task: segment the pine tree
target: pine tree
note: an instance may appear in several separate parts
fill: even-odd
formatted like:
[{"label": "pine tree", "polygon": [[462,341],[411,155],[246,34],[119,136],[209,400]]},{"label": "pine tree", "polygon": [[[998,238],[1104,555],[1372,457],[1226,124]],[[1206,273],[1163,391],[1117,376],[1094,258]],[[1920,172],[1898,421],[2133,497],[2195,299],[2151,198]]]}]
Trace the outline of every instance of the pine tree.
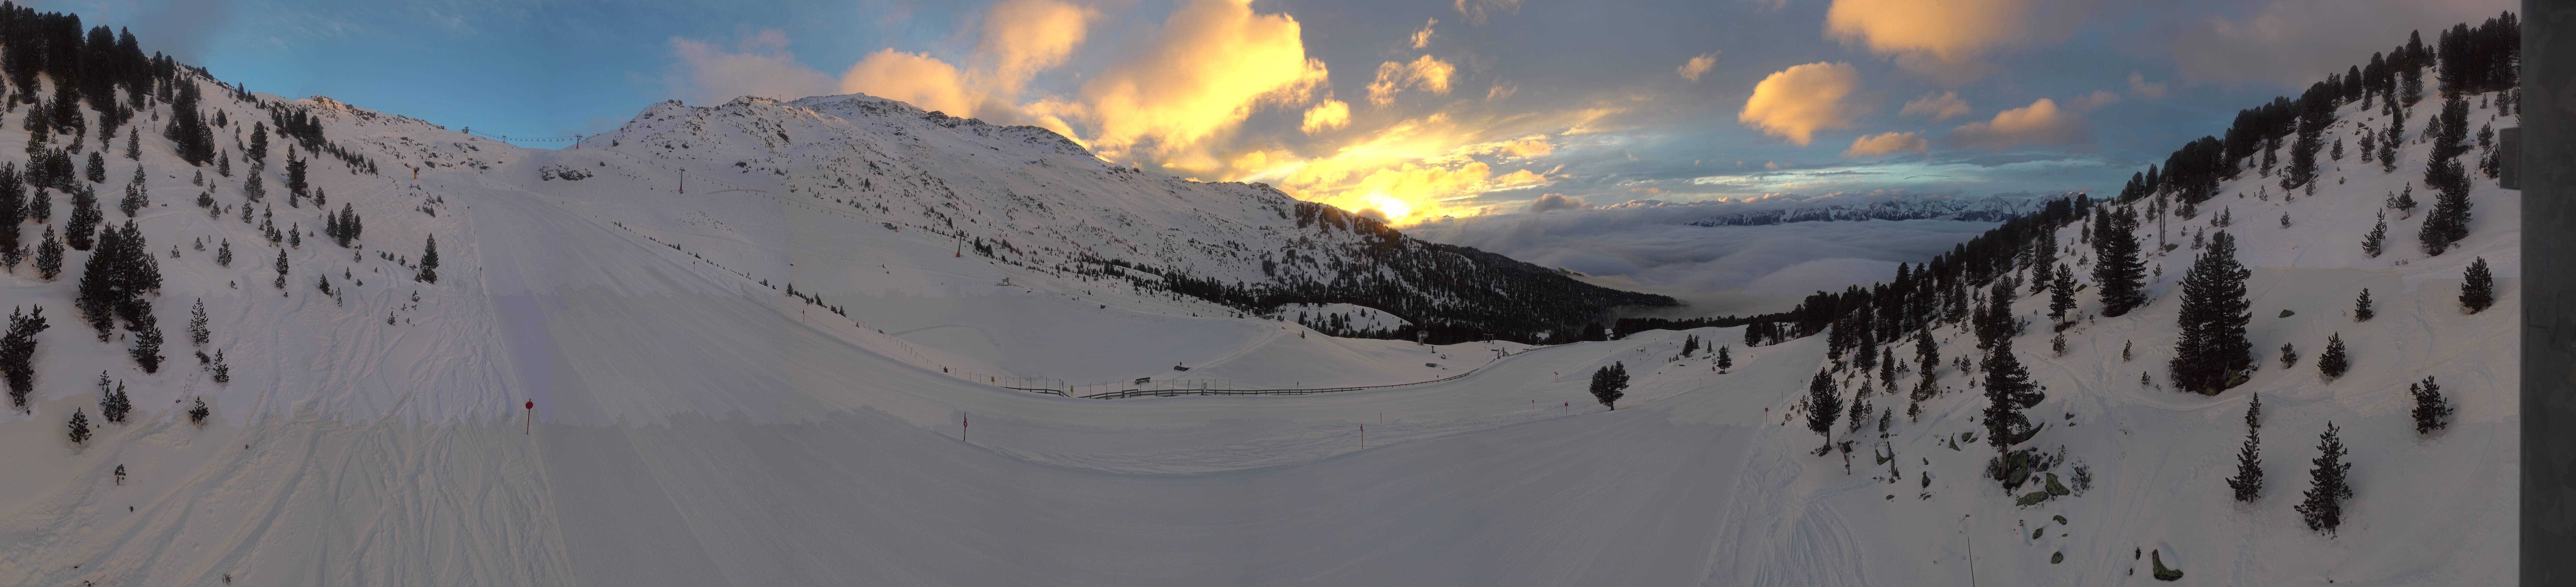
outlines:
[{"label": "pine tree", "polygon": [[2134,210],[2125,207],[2116,212],[2098,216],[2094,243],[2097,261],[2093,271],[2095,286],[2104,303],[2103,316],[2116,318],[2145,303],[2142,289],[2147,275],[2140,251],[2141,246],[2135,234],[2138,223]]},{"label": "pine tree", "polygon": [[99,401],[103,419],[110,423],[124,423],[132,408],[130,396],[125,392],[125,385],[120,380],[113,390],[103,395]]},{"label": "pine tree", "polygon": [[192,345],[201,346],[208,344],[210,340],[209,319],[200,297],[193,304],[189,326]]},{"label": "pine tree", "polygon": [[75,303],[85,321],[95,330],[100,341],[107,341],[115,319],[114,308],[123,299],[118,288],[124,280],[119,273],[122,255],[118,253],[120,233],[112,230],[102,230],[99,234],[99,250],[85,262],[84,271],[77,285]]},{"label": "pine tree", "polygon": [[2427,435],[2447,427],[2447,419],[2454,411],[2433,377],[2427,377],[2420,383],[2410,384],[2410,394],[2416,404],[2411,412],[2419,434]]},{"label": "pine tree", "polygon": [[2076,282],[2071,268],[2061,263],[2055,272],[2049,305],[2050,312],[2048,316],[2059,325],[2058,329],[2062,330],[2072,311],[2078,306],[2074,294]]},{"label": "pine tree", "polygon": [[129,352],[146,374],[156,373],[164,358],[159,352],[164,340],[162,331],[157,327],[157,318],[148,309],[138,315],[140,321],[129,326],[128,330],[134,333],[134,343]]},{"label": "pine tree", "polygon": [[[21,225],[27,217],[27,205],[22,182],[16,172],[14,164],[0,165],[0,252],[13,252],[20,249]],[[14,267],[14,262],[9,264]]]},{"label": "pine tree", "polygon": [[26,218],[38,223],[46,223],[50,221],[52,212],[51,196],[50,191],[41,187],[33,189],[26,205]]},{"label": "pine tree", "polygon": [[2364,288],[2356,299],[2354,314],[2356,322],[2367,322],[2375,316],[2374,306],[2368,290]]},{"label": "pine tree", "polygon": [[1986,426],[1989,443],[2000,453],[2009,451],[2011,446],[2028,440],[2036,431],[2032,422],[2022,410],[2034,407],[2046,398],[2037,385],[2031,382],[2028,373],[2015,356],[2010,338],[2001,340],[1989,351],[1983,368],[1986,372],[1985,394],[1989,402],[1982,416],[1982,422]]},{"label": "pine tree", "polygon": [[439,264],[439,260],[434,235],[428,237],[424,252],[418,264],[419,269],[415,279],[419,282],[435,284],[437,280],[436,270]]},{"label": "pine tree", "polygon": [[218,384],[225,384],[229,382],[229,367],[222,349],[218,349],[215,354],[211,369],[211,380]]},{"label": "pine tree", "polygon": [[246,155],[246,159],[256,161],[264,162],[269,148],[268,131],[265,122],[255,122]]},{"label": "pine tree", "polygon": [[88,189],[72,190],[72,207],[65,229],[65,238],[72,249],[90,251],[94,243],[91,236],[105,219],[95,196]]},{"label": "pine tree", "polygon": [[1615,411],[1615,402],[1623,396],[1630,379],[1622,363],[1614,362],[1613,366],[1599,368],[1593,375],[1590,392],[1599,403]]},{"label": "pine tree", "polygon": [[308,160],[295,157],[291,149],[288,153],[288,161],[285,166],[287,174],[286,186],[289,192],[289,203],[291,207],[301,207],[297,200],[306,195],[310,186],[307,182],[307,172]]},{"label": "pine tree", "polygon": [[2252,364],[2251,344],[2245,335],[2251,316],[2245,281],[2252,274],[2235,259],[2235,239],[2223,230],[2212,238],[2210,245],[2196,260],[2182,284],[2182,300],[2178,318],[2180,332],[2168,370],[2177,388],[2213,395],[2242,381],[2238,374]]},{"label": "pine tree", "polygon": [[2353,493],[2346,480],[2352,464],[2344,461],[2347,452],[2339,437],[2339,429],[2329,421],[2318,446],[2320,453],[2312,462],[2311,479],[2312,487],[2304,493],[2304,501],[2294,508],[2311,530],[2333,535],[2343,521],[2342,501],[2352,497]]},{"label": "pine tree", "polygon": [[[2247,436],[2238,453],[2237,474],[2226,481],[2236,501],[2251,502],[2260,496],[2264,480],[2260,462],[2259,443],[2259,428],[2249,426]],[[2259,404],[2249,404],[2247,417],[2248,423],[2253,422],[2259,409]]]},{"label": "pine tree", "polygon": [[89,182],[103,184],[107,178],[107,173],[104,159],[100,153],[94,151],[88,154],[84,170],[84,176]]},{"label": "pine tree", "polygon": [[1888,393],[1893,394],[1898,390],[1895,381],[1898,362],[1893,351],[1893,345],[1881,349],[1881,359],[1878,363],[1880,374],[1881,384],[1886,387]]},{"label": "pine tree", "polygon": [[1726,373],[1733,365],[1733,360],[1731,356],[1730,347],[1722,346],[1718,351],[1716,361],[1716,365],[1721,373]]},{"label": "pine tree", "polygon": [[2493,305],[2495,301],[2495,286],[2492,274],[2487,263],[2479,256],[2466,270],[2464,284],[2458,299],[2469,314],[2476,314]]},{"label": "pine tree", "polygon": [[2366,235],[2362,243],[2366,256],[2370,258],[2376,258],[2384,254],[2384,244],[2387,228],[2384,211],[2380,211],[2374,227]]},{"label": "pine tree", "polygon": [[2411,197],[2412,183],[2403,186],[2401,191],[2391,194],[2384,204],[2386,208],[2399,210],[2403,212],[2409,212],[2420,204]]},{"label": "pine tree", "polygon": [[261,202],[265,195],[265,189],[263,183],[262,174],[254,172],[245,177],[242,193],[249,202],[256,203]]},{"label": "pine tree", "polygon": [[1940,364],[1940,357],[1936,343],[1932,339],[1929,327],[1916,330],[1915,343],[1915,359],[1918,364],[1918,370],[1926,381],[1934,379]]},{"label": "pine tree", "polygon": [[41,279],[49,281],[55,279],[61,272],[63,266],[65,247],[54,231],[51,225],[47,225],[41,241],[38,246],[34,264]]},{"label": "pine tree", "polygon": [[228,267],[233,260],[233,256],[228,239],[222,239],[216,255],[216,260],[219,266]]},{"label": "pine tree", "polygon": [[275,284],[276,287],[282,289],[285,278],[289,275],[290,269],[287,256],[285,249],[279,249],[277,258],[274,263],[274,268],[277,274]]},{"label": "pine tree", "polygon": [[91,431],[88,419],[81,408],[76,407],[74,413],[71,417],[68,424],[69,431],[68,435],[70,440],[76,444],[85,444],[87,440],[91,438]]},{"label": "pine tree", "polygon": [[1821,368],[1811,379],[1807,396],[1803,398],[1804,408],[1807,413],[1807,425],[1810,431],[1825,437],[1828,448],[1830,444],[1830,434],[1837,418],[1841,415],[1842,399],[1831,376],[1827,370]]},{"label": "pine tree", "polygon": [[2279,359],[2284,369],[2294,367],[2297,361],[2300,357],[2297,352],[2293,343],[2284,343],[2280,350]]},{"label": "pine tree", "polygon": [[2249,403],[2247,411],[2244,417],[2249,430],[2259,429],[2261,425],[2262,404],[2259,393],[2251,393],[2249,397]]},{"label": "pine tree", "polygon": [[192,424],[203,426],[210,413],[210,409],[201,396],[194,399],[193,406],[189,409],[187,413]]},{"label": "pine tree", "polygon": [[2319,357],[2318,366],[2322,375],[2329,380],[2340,378],[2349,368],[2346,346],[2340,338],[2339,333],[2331,334],[2325,350]]},{"label": "pine tree", "polygon": [[28,408],[28,396],[34,388],[32,358],[39,345],[35,335],[49,328],[41,306],[37,305],[27,314],[13,306],[6,335],[0,337],[0,378],[4,378],[10,394],[13,407],[22,411]]}]

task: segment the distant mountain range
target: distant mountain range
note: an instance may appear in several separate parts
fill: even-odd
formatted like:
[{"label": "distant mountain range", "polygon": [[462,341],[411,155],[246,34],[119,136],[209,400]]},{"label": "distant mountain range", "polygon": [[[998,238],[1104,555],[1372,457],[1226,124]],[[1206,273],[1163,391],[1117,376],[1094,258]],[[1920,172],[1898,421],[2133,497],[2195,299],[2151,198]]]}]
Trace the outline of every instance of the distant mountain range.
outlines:
[{"label": "distant mountain range", "polygon": [[1962,199],[1945,196],[1921,196],[1906,199],[1850,204],[1822,205],[1719,215],[1685,223],[1690,225],[1707,227],[1730,226],[1756,226],[1817,221],[1890,220],[1936,219],[1997,222],[2032,211],[2043,205],[2044,200],[2009,197]]}]

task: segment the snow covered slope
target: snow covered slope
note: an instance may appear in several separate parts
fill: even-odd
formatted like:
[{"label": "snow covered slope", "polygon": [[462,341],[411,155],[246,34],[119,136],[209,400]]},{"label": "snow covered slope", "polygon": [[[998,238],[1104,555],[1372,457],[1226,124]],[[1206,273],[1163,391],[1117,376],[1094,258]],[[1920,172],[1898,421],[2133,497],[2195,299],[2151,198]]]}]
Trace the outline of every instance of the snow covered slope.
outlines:
[{"label": "snow covered slope", "polygon": [[[272,144],[264,203],[247,201],[240,152],[201,189],[164,139],[144,137],[140,162],[109,157],[111,181],[141,164],[154,202],[135,217],[166,279],[154,302],[173,362],[150,374],[71,315],[82,251],[53,282],[22,268],[0,279],[0,304],[47,306],[32,410],[1,417],[0,584],[251,584],[1856,585],[1964,583],[1971,558],[1984,584],[2148,584],[2140,548],[2210,584],[2497,584],[2511,581],[2516,299],[2468,316],[2453,301],[2467,259],[2484,256],[2508,285],[2518,274],[2515,195],[2479,178],[2470,240],[2436,258],[2404,246],[2420,218],[2391,221],[2391,254],[2370,260],[2357,252],[2382,194],[2420,172],[2424,147],[2408,144],[2396,175],[2343,160],[2314,197],[2256,199],[2253,174],[2222,187],[2253,279],[2257,349],[2345,334],[2357,369],[2326,383],[2304,362],[2212,398],[2139,385],[2174,338],[2172,287],[2192,249],[2166,252],[2154,304],[2069,330],[2069,354],[2050,357],[2044,328],[2015,342],[2049,396],[2037,445],[2064,449],[2094,475],[2087,491],[2024,508],[1978,477],[1990,452],[1940,442],[1978,428],[1975,393],[1941,395],[1883,440],[1890,464],[1810,455],[1818,438],[1783,419],[1827,354],[1821,337],[1731,351],[1737,368],[1719,374],[1705,355],[1679,356],[1684,336],[1733,344],[1739,328],[1642,333],[1616,341],[1554,346],[1343,339],[1153,286],[1180,273],[1221,283],[1414,284],[1411,308],[1341,300],[1413,320],[1508,278],[1413,262],[1452,251],[1401,239],[1253,185],[1201,184],[1105,166],[1047,135],[938,116],[870,97],[649,108],[626,128],[559,151],[530,150],[317,98],[291,103],[321,119],[326,139],[379,164],[367,175],[328,155],[312,158],[314,187],[366,219],[355,249],[310,236],[273,247],[236,207],[273,208],[280,228],[322,220],[315,208],[283,205],[283,142]],[[2357,460],[2349,524],[2331,540],[2303,529],[2291,511],[2316,431],[2340,424]],[[2225,495],[2247,394],[2266,396],[2266,498],[2241,508]],[[1364,386],[1454,378],[1433,383],[1314,395],[1080,399],[1026,391]],[[2406,384],[2436,375],[2461,409],[2449,431],[2418,440],[2407,418]],[[202,298],[232,381],[219,385],[188,353],[186,307]],[[1616,361],[1636,378],[1614,412],[1584,393],[1591,371]],[[102,370],[142,407],[131,423],[97,423]],[[436,284],[409,279],[430,236],[443,261]],[[2379,318],[2358,324],[2341,314],[2363,286],[2379,301]],[[238,120],[268,117],[208,85],[208,104]],[[73,409],[89,413],[98,436],[76,446],[63,433]],[[1974,346],[1956,327],[1939,331],[1945,358]],[[182,411],[201,396],[215,413],[198,427]],[[278,250],[291,268],[285,288],[272,287]],[[237,255],[228,267],[211,259],[224,240]],[[191,206],[202,189],[222,211]],[[0,145],[28,140],[10,124]]]}]

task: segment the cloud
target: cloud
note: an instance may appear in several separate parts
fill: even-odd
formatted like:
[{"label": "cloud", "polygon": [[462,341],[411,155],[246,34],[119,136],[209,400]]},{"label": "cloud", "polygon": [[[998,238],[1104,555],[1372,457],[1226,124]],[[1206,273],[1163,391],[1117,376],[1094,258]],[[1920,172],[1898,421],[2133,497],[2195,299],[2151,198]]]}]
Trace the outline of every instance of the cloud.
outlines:
[{"label": "cloud", "polygon": [[[2188,22],[2168,36],[2178,75],[2187,81],[2224,83],[2263,82],[2296,89],[2367,60],[2369,54],[2401,44],[2410,30],[2461,22],[2475,23],[2516,7],[2516,3],[2498,0],[2267,0],[2256,5],[2252,0],[2240,19],[2212,16]],[[2435,31],[2424,30],[2429,44]]]},{"label": "cloud", "polygon": [[1801,146],[1809,144],[1815,131],[1850,128],[1855,117],[1865,111],[1866,107],[1846,102],[1860,85],[1858,71],[1847,63],[1826,63],[1820,62],[1794,66],[1770,75],[1758,83],[1739,116],[1740,123]]},{"label": "cloud", "polygon": [[[140,7],[133,21],[136,35],[152,45],[152,50],[167,53],[184,62],[198,62],[209,41],[219,34],[231,28],[234,9],[231,0],[167,0]],[[103,20],[98,14],[83,9],[82,15]]]},{"label": "cloud", "polygon": [[1494,183],[1500,186],[1511,187],[1546,183],[1546,179],[1543,175],[1523,169],[1494,178]]},{"label": "cloud", "polygon": [[1406,233],[1435,242],[1474,247],[1547,267],[1564,267],[1592,275],[1627,275],[1640,284],[1705,291],[1733,290],[1762,295],[1799,295],[1892,278],[1898,263],[1920,263],[1990,229],[1995,223],[1940,220],[1807,222],[1762,226],[1699,227],[1683,223],[1726,214],[1879,200],[1932,197],[1870,194],[1775,198],[1743,202],[1702,202],[1683,204],[1641,201],[1606,206],[1563,194],[1547,194],[1529,202],[1520,214],[1502,214],[1429,221],[1406,229]]},{"label": "cloud", "polygon": [[1454,7],[1470,24],[1481,25],[1487,23],[1489,14],[1498,13],[1506,15],[1515,14],[1520,4],[1520,0],[1453,0]]},{"label": "cloud", "polygon": [[888,48],[871,53],[847,70],[842,77],[840,92],[861,93],[905,102],[924,109],[962,117],[979,115],[976,108],[982,100],[979,94],[965,87],[966,75],[951,64],[924,54],[899,51]]},{"label": "cloud", "polygon": [[984,67],[979,82],[991,93],[1014,97],[1027,81],[1041,71],[1059,65],[1086,38],[1087,24],[1098,15],[1092,9],[1056,0],[1005,0],[992,6],[984,16],[976,53]]},{"label": "cloud", "polygon": [[731,52],[707,42],[677,37],[670,38],[667,44],[676,61],[664,75],[664,83],[672,94],[697,103],[720,103],[745,95],[782,99],[791,99],[831,93],[836,86],[828,76],[799,64],[786,48],[789,42],[783,31],[766,28],[745,36]]},{"label": "cloud", "polygon": [[1248,0],[1192,0],[1177,8],[1164,22],[1159,36],[1122,56],[1085,84],[1081,92],[1084,108],[1075,115],[1097,127],[1091,142],[1097,152],[1115,158],[1134,148],[1188,165],[1210,165],[1203,151],[1209,138],[1237,127],[1263,105],[1305,105],[1323,88],[1328,73],[1324,62],[1309,57],[1302,44],[1300,23],[1286,14],[1255,14]]},{"label": "cloud", "polygon": [[1435,35],[1434,27],[1439,21],[1435,18],[1429,18],[1423,28],[1410,35],[1411,46],[1415,49],[1424,49]]},{"label": "cloud", "polygon": [[1525,140],[1507,142],[1498,146],[1497,151],[1516,157],[1526,159],[1547,156],[1555,151],[1555,146],[1542,138],[1533,138]]},{"label": "cloud", "polygon": [[2162,82],[2150,83],[2145,80],[2142,73],[2134,71],[2128,76],[2128,85],[2132,93],[2145,98],[2156,99],[2164,97],[2167,90],[2167,84]]},{"label": "cloud", "polygon": [[1531,201],[1526,211],[1532,214],[1556,210],[1582,210],[1594,207],[1583,198],[1577,197],[1571,197],[1556,193],[1547,193]]},{"label": "cloud", "polygon": [[2087,130],[2084,121],[2073,113],[2058,107],[2051,99],[2042,98],[2029,106],[2001,111],[1992,120],[1973,122],[1958,127],[1947,137],[1961,146],[2000,150],[2024,144],[2071,144],[2085,141]]},{"label": "cloud", "polygon": [[1956,83],[1979,76],[1983,67],[1975,62],[1987,49],[2016,39],[2027,25],[2027,0],[1835,0],[1827,10],[1826,31],[1831,38],[1867,45],[1873,52],[1897,56],[1900,66]]},{"label": "cloud", "polygon": [[1874,156],[1907,151],[1922,153],[1928,151],[1928,142],[1915,132],[1890,132],[1857,138],[1844,155],[1856,157]]},{"label": "cloud", "polygon": [[2092,93],[2069,101],[2068,107],[2079,112],[2089,112],[2119,101],[2120,98],[2118,94],[2103,90],[2097,90]]},{"label": "cloud", "polygon": [[1382,107],[1392,104],[1396,93],[1407,86],[1439,95],[1447,95],[1451,80],[1456,72],[1456,66],[1428,55],[1424,55],[1410,63],[1384,62],[1377,69],[1375,79],[1367,86],[1369,102]]},{"label": "cloud", "polygon": [[1701,76],[1712,68],[1719,52],[1712,51],[1692,57],[1676,69],[1682,76],[1691,81],[1697,81]]},{"label": "cloud", "polygon": [[1928,93],[1923,96],[1907,102],[1900,111],[1900,115],[1928,117],[1932,121],[1937,122],[1969,113],[1971,109],[1968,103],[1958,97],[1955,91],[1944,91],[1935,93]]},{"label": "cloud", "polygon": [[1518,87],[1508,83],[1497,81],[1489,89],[1486,100],[1491,101],[1509,98],[1518,92]]},{"label": "cloud", "polygon": [[713,103],[743,94],[784,99],[838,93],[866,93],[961,117],[993,117],[1004,123],[1034,122],[1065,133],[1072,130],[1050,112],[1082,110],[1077,105],[1040,108],[1033,112],[1013,103],[1027,82],[1042,71],[1060,65],[1084,39],[1089,21],[1097,15],[1090,9],[1058,0],[1005,0],[990,7],[982,17],[979,41],[964,68],[929,54],[886,49],[870,52],[835,79],[798,63],[786,50],[789,41],[781,30],[767,29],[745,37],[730,53],[704,41],[676,38],[669,41],[677,62],[665,78],[673,93]]},{"label": "cloud", "polygon": [[1347,103],[1337,100],[1326,99],[1309,108],[1304,114],[1300,130],[1309,135],[1323,131],[1341,128],[1349,125],[1349,109]]}]

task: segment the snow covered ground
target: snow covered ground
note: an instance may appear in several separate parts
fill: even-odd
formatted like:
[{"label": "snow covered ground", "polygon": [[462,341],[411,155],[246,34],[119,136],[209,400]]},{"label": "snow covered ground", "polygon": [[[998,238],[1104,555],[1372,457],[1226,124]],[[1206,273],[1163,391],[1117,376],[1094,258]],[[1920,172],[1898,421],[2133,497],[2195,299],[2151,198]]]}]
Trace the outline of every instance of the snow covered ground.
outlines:
[{"label": "snow covered ground", "polygon": [[[2070,329],[2068,356],[2049,357],[2045,328],[2015,342],[2050,398],[2030,413],[2050,426],[2032,442],[2090,467],[2088,491],[2024,508],[1979,476],[1990,451],[1940,442],[1972,429],[1982,398],[1950,392],[1865,445],[1895,453],[1892,464],[1811,455],[1820,438],[1784,418],[1827,353],[1821,337],[1745,349],[1739,328],[1644,332],[1622,340],[1549,347],[1328,338],[1285,322],[1053,267],[1085,250],[1131,249],[1259,274],[1212,234],[1251,240],[1281,218],[1251,197],[1103,165],[1023,131],[927,119],[874,99],[649,108],[628,128],[561,151],[528,150],[317,99],[331,137],[383,160],[381,177],[315,158],[315,184],[368,218],[363,251],[305,238],[286,289],[271,288],[273,249],[233,213],[209,219],[166,142],[143,141],[155,204],[137,219],[162,259],[161,325],[172,332],[171,367],[150,375],[72,318],[72,277],[40,282],[25,268],[0,279],[0,305],[45,304],[56,326],[42,335],[33,412],[1,416],[0,584],[275,584],[1824,585],[1965,584],[2052,585],[2152,584],[2136,549],[2155,550],[2196,584],[2500,585],[2514,579],[2517,195],[2479,177],[2471,239],[2439,258],[2413,251],[2414,218],[2391,221],[2390,255],[2367,260],[2358,251],[2383,192],[2420,175],[2424,145],[2407,144],[2395,175],[2345,159],[2313,198],[2254,200],[2254,174],[2222,187],[2253,277],[2256,349],[2295,341],[2311,358],[2211,398],[2139,385],[2140,371],[2161,377],[2188,247],[2168,253],[2148,308]],[[2303,529],[2291,509],[2325,421],[2341,425],[2355,462],[2350,521],[2333,539]],[[1010,388],[1356,386],[1431,381],[1436,383],[1314,395],[1077,399]],[[2267,493],[2249,508],[2227,499],[2243,405],[2263,394]],[[142,412],[79,446],[63,438],[69,411],[96,408],[99,371],[127,384]],[[2436,375],[2461,410],[2449,431],[2419,440],[2407,416],[2406,384]],[[840,172],[907,189],[843,187],[763,138],[770,129],[808,144],[856,144]],[[203,297],[233,381],[218,386],[187,356],[185,307]],[[2492,262],[2505,296],[2494,310],[2464,316],[2454,301],[2469,258]],[[999,222],[1023,250],[984,257],[941,232]],[[1584,392],[1590,371],[1615,361],[1636,378],[1615,412]],[[2355,372],[2325,383],[2312,368],[2329,332],[2351,344]],[[413,283],[402,265],[434,233],[444,262],[438,284]],[[1678,358],[1686,334],[1732,346],[1737,368],[1720,375],[1705,354]],[[2344,314],[2363,286],[2378,300],[2379,318],[2358,324]],[[189,425],[181,406],[202,395],[216,410],[206,426]],[[1974,346],[1956,327],[1940,331],[1945,359]],[[213,198],[239,205],[240,161]],[[217,267],[211,239],[230,239],[240,258]],[[346,291],[335,301],[305,279],[322,273]],[[280,208],[277,223],[311,221],[308,208]],[[2019,300],[2016,313],[2044,312],[2043,296]]]}]

